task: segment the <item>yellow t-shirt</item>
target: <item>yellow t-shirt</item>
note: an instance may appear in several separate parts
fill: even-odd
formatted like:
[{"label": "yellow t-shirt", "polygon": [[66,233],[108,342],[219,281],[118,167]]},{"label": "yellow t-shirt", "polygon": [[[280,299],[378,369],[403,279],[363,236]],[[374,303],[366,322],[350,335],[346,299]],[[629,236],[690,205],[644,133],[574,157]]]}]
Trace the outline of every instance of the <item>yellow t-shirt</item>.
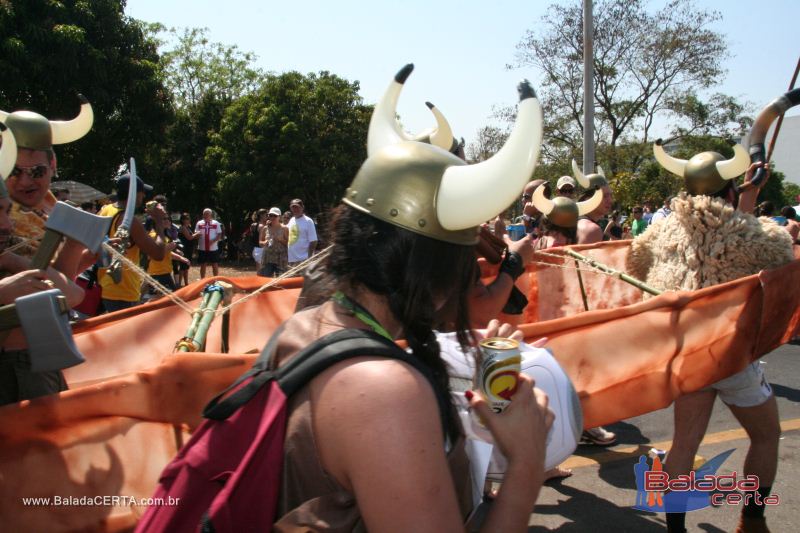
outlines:
[{"label": "yellow t-shirt", "polygon": [[[150,257],[147,270],[147,274],[153,275],[172,274],[172,258],[170,252],[166,252],[163,259],[159,260],[155,260]],[[166,243],[173,242],[166,236],[162,236],[162,240]],[[157,239],[157,233],[151,230],[150,235],[153,239]]]},{"label": "yellow t-shirt", "polygon": [[[130,302],[138,302],[142,296],[140,292],[142,281],[141,277],[127,266],[123,265],[121,281],[117,285],[107,273],[107,269],[99,269],[98,276],[99,283],[102,289],[102,298],[105,299]],[[113,204],[106,204],[97,215],[112,217],[125,210]],[[126,252],[124,256],[138,266],[140,259],[140,251],[137,245],[133,245]],[[115,235],[117,227],[122,220],[121,216],[112,222],[112,226],[109,232],[110,238]]]}]

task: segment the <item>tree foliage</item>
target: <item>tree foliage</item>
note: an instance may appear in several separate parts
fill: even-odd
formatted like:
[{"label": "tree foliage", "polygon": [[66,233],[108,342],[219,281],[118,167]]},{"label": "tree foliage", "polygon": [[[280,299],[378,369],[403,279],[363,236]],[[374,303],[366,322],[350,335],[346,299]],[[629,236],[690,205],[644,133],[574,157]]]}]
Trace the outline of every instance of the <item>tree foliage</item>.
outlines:
[{"label": "tree foliage", "polygon": [[478,130],[477,139],[468,145],[466,151],[467,161],[470,163],[475,163],[487,160],[503,147],[509,135],[509,130],[494,126],[486,126]]},{"label": "tree foliage", "polygon": [[125,2],[121,0],[54,0],[45,2],[0,2],[0,71],[4,75],[0,87],[0,109],[7,111],[29,109],[58,120],[70,119],[78,113],[79,105],[76,94],[83,93],[93,105],[95,121],[91,132],[81,140],[56,148],[61,176],[85,182],[108,192],[111,187],[110,181],[119,165],[133,155],[142,160],[149,159],[160,142],[171,113],[170,98],[159,76],[159,59],[154,42],[146,37],[142,24],[124,15]]},{"label": "tree foliage", "polygon": [[161,66],[165,82],[170,91],[175,109],[175,118],[166,130],[166,138],[160,154],[161,166],[153,172],[151,179],[170,199],[171,208],[192,213],[196,218],[205,206],[219,209],[217,194],[217,176],[205,163],[205,154],[211,142],[211,136],[218,132],[223,113],[233,102],[256,89],[265,75],[254,66],[255,54],[241,51],[236,47],[210,41],[205,28],[166,29],[158,23],[149,27],[152,37],[159,42],[162,51]]},{"label": "tree foliage", "polygon": [[[726,50],[726,43],[721,35],[708,28],[721,17],[719,13],[696,8],[691,0],[673,0],[655,13],[648,12],[646,0],[599,0],[594,3],[594,92],[596,144],[615,147],[624,143],[649,142],[649,134],[655,119],[700,90],[710,87],[722,73],[720,62]],[[535,30],[529,30],[518,45],[515,67],[534,66],[544,74],[540,96],[547,111],[545,119],[545,157],[555,160],[579,151],[582,144],[583,88],[583,52],[582,3],[577,1],[566,5],[552,5]],[[612,172],[618,169],[617,154],[610,152],[612,159],[607,165]]]},{"label": "tree foliage", "polygon": [[254,53],[240,51],[237,46],[210,41],[208,37],[208,28],[183,28],[182,33],[173,28],[167,31],[167,39],[163,44],[173,43],[162,55],[162,60],[166,83],[173,95],[175,105],[179,109],[193,110],[205,100],[211,99],[229,103],[257,88],[263,75],[261,71],[253,66],[257,58]]},{"label": "tree foliage", "polygon": [[216,172],[220,204],[230,209],[229,216],[234,220],[239,220],[255,208],[275,205],[285,209],[290,198],[299,197],[304,200],[307,212],[317,214],[338,203],[343,192],[366,157],[365,142],[372,107],[364,105],[358,93],[359,85],[324,71],[317,74],[304,75],[294,72],[266,76],[259,90],[239,99],[226,109],[218,132],[212,134],[210,146],[206,154],[206,163]]}]

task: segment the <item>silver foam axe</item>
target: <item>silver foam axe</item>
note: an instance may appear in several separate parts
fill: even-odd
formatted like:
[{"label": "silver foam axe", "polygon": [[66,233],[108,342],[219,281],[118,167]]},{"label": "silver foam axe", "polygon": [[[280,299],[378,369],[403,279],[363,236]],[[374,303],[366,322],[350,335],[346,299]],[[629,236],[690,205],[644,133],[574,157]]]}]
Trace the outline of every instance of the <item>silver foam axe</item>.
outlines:
[{"label": "silver foam axe", "polygon": [[[59,289],[52,289],[17,298],[15,303],[0,307],[0,330],[7,330],[22,326],[30,354],[32,371],[41,372],[57,370],[79,364],[84,360],[74,343],[69,322],[69,309],[65,298]],[[63,202],[58,202],[49,216],[45,225],[45,234],[31,263],[32,268],[46,269],[64,238],[70,238],[82,244],[94,253],[98,252],[111,224],[111,218],[97,216],[73,207]]]},{"label": "silver foam axe", "polygon": [[14,303],[0,307],[0,329],[12,329],[21,326],[27,342],[32,372],[49,372],[59,370],[80,364],[85,360],[75,344],[69,320],[69,309],[66,299],[58,288],[31,294],[17,298]]},{"label": "silver foam axe", "polygon": [[[123,256],[131,246],[130,229],[134,218],[137,198],[137,177],[135,159],[131,157],[130,161],[129,172],[130,176],[127,202],[123,217],[115,232],[115,238],[121,239],[118,248]],[[119,258],[115,258],[110,264],[107,272],[114,283],[119,284],[122,279],[123,264]]]},{"label": "silver foam axe", "polygon": [[82,244],[95,254],[99,252],[103,241],[109,230],[112,218],[95,215],[69,205],[64,202],[57,202],[45,223],[45,233],[31,262],[31,268],[46,270],[64,238],[69,238]]}]

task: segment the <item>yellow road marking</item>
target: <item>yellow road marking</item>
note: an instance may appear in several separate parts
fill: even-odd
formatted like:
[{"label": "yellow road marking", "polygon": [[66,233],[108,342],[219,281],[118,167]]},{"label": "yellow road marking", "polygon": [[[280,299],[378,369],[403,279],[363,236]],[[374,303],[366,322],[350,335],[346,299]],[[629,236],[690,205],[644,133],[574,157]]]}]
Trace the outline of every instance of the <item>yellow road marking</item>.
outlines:
[{"label": "yellow road marking", "polygon": [[[563,468],[577,468],[634,458],[640,455],[646,455],[650,448],[667,449],[671,446],[671,440],[632,446],[618,447],[587,457],[573,455],[559,466]],[[714,444],[747,438],[747,434],[744,429],[739,428],[707,434],[701,443],[701,446]],[[781,431],[786,432],[800,429],[800,418],[781,421]]]}]

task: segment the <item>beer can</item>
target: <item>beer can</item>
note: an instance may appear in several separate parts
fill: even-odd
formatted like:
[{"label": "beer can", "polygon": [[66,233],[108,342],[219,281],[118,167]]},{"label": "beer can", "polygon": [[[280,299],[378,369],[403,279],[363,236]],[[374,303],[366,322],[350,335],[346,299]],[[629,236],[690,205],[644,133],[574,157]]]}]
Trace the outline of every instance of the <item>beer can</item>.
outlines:
[{"label": "beer can", "polygon": [[521,363],[521,355],[519,342],[513,339],[498,337],[485,338],[479,342],[479,358],[476,375],[476,388],[483,393],[491,409],[497,413],[501,413],[509,403],[518,386]]}]

